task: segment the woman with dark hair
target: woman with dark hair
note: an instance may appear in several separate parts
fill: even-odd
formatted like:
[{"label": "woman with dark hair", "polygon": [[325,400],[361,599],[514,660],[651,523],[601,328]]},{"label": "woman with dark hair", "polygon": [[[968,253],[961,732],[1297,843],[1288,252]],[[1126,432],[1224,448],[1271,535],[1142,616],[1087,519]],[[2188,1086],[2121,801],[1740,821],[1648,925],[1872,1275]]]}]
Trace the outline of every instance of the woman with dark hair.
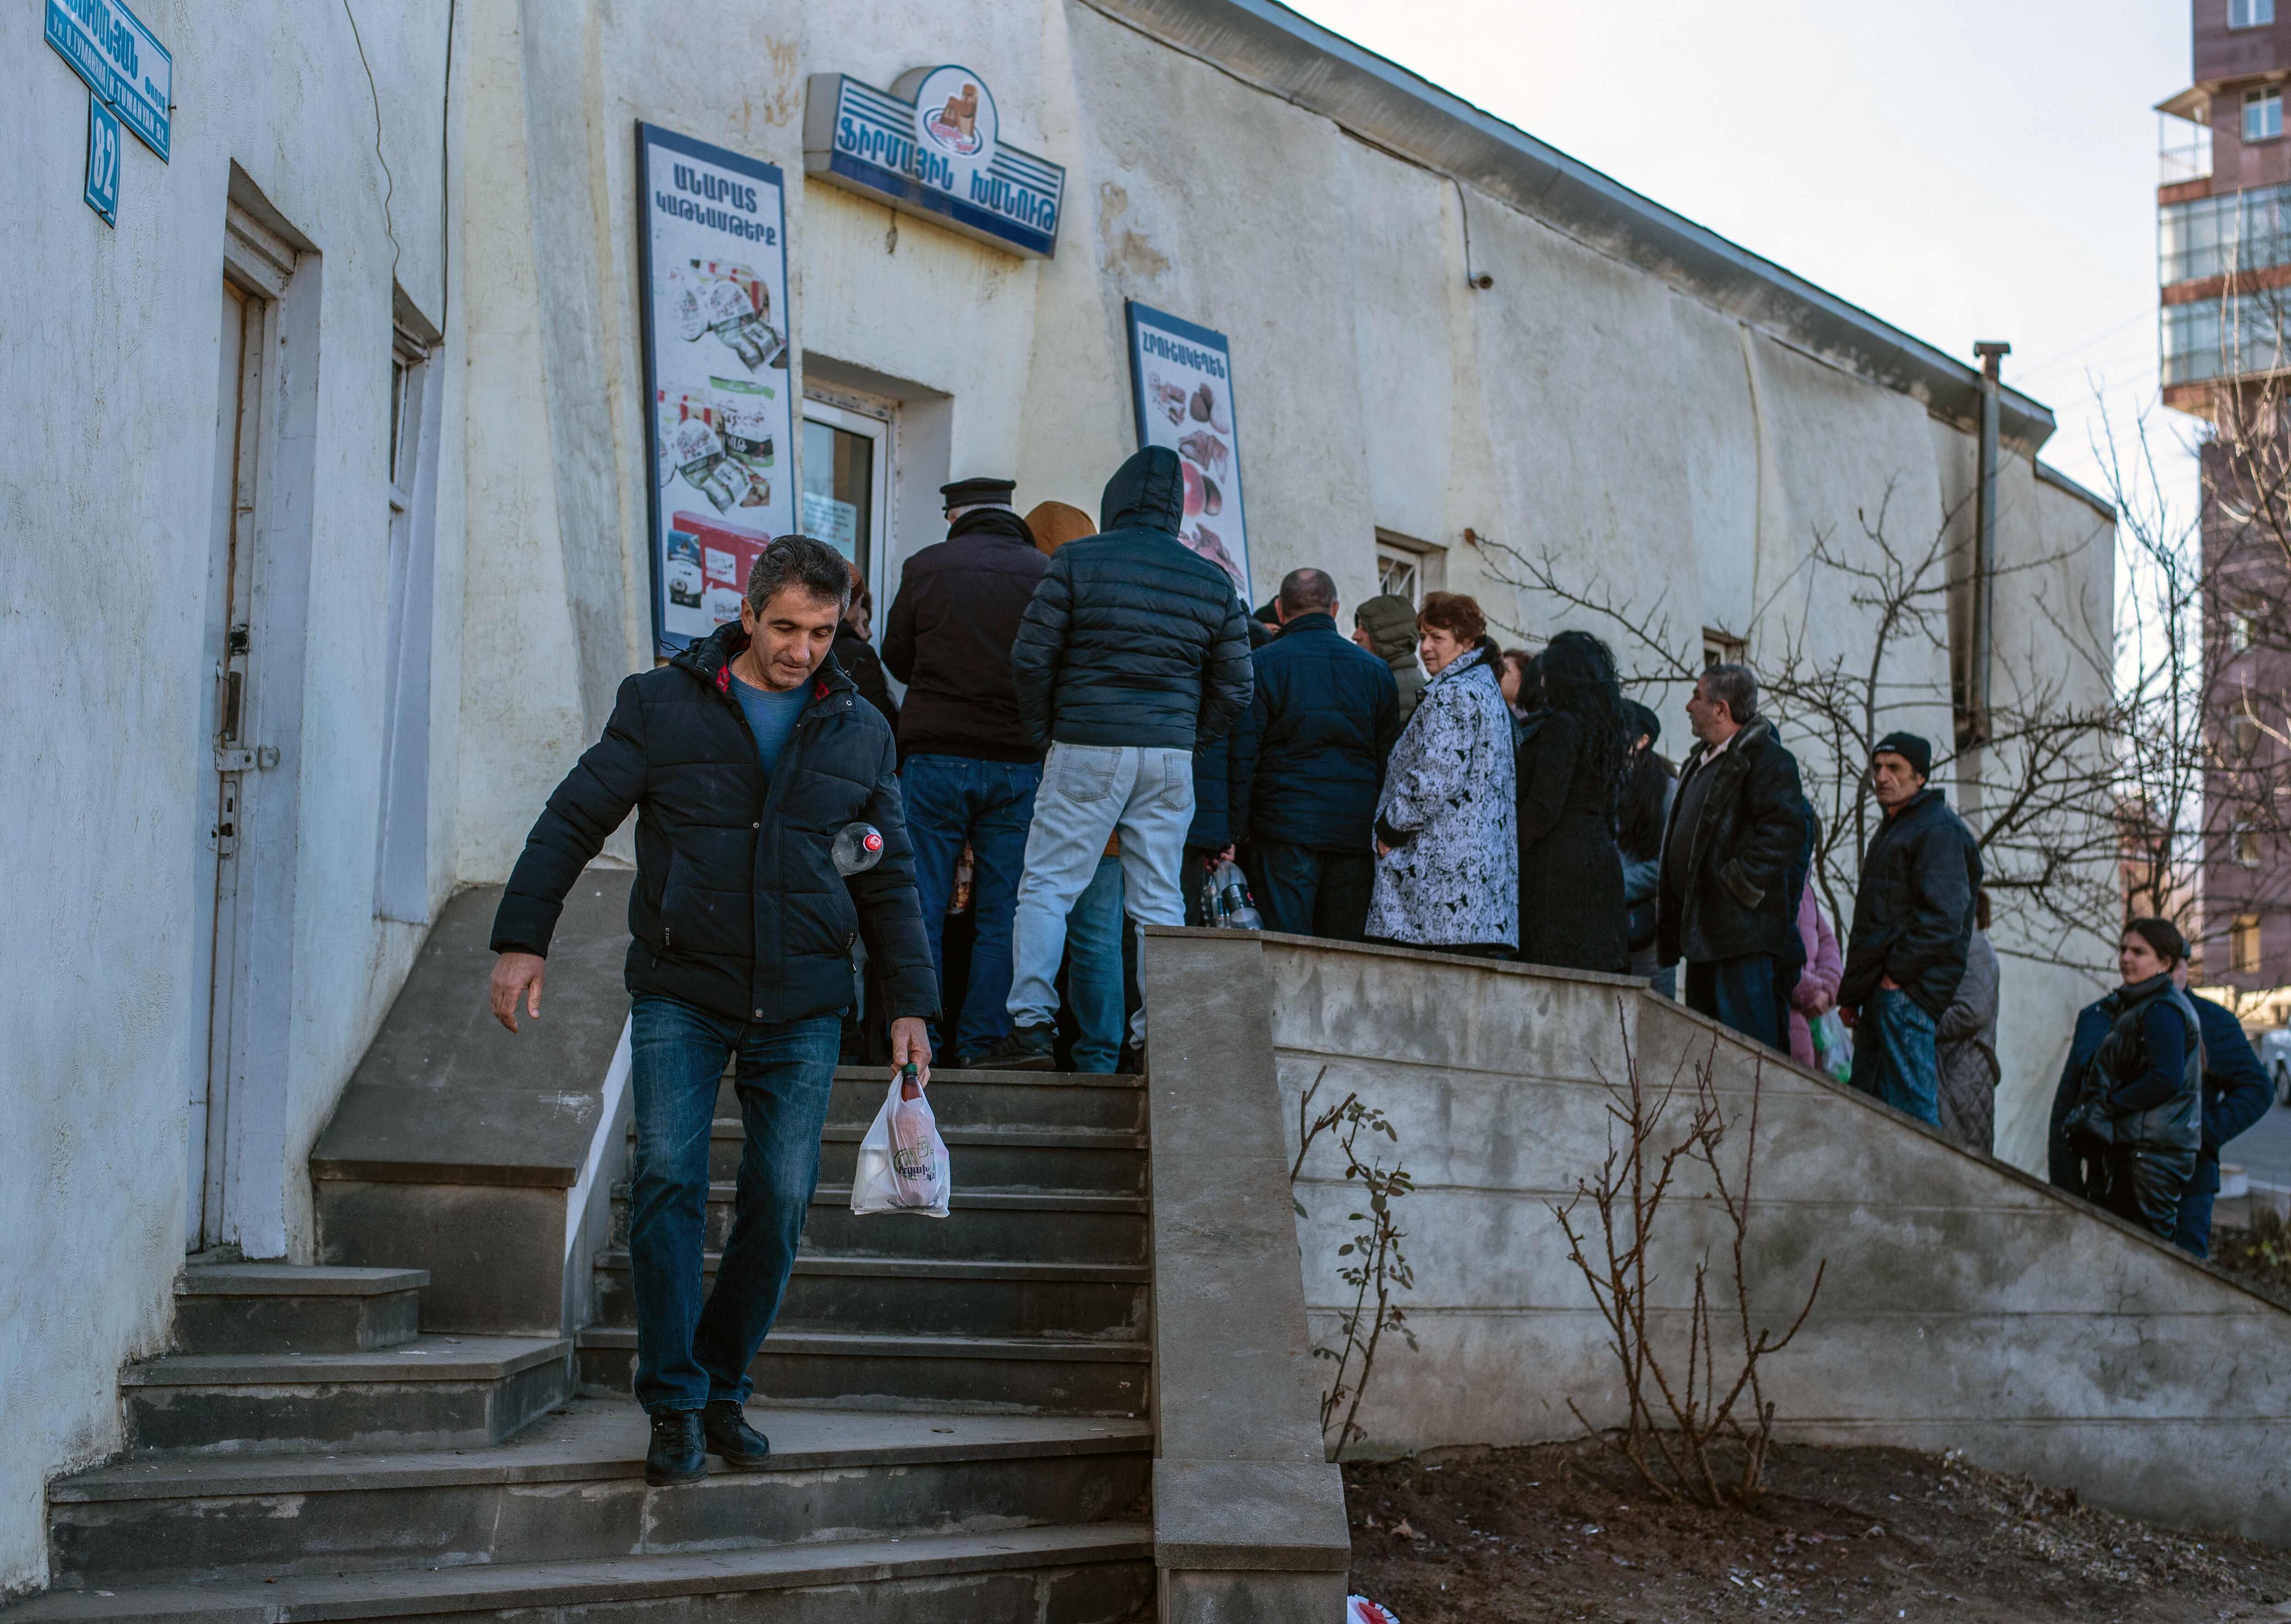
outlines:
[{"label": "woman with dark hair", "polygon": [[1497,646],[1485,636],[1485,618],[1474,599],[1461,593],[1427,593],[1419,614],[1419,655],[1430,679],[1388,759],[1374,828],[1378,857],[1365,933],[1370,940],[1507,958],[1517,944],[1517,856],[1510,718],[1499,688]]},{"label": "woman with dark hair", "polygon": [[1512,719],[1514,747],[1523,742],[1528,719],[1543,707],[1541,683],[1535,655],[1523,649],[1504,649],[1499,655],[1499,687]]},{"label": "woman with dark hair", "polygon": [[1610,649],[1588,631],[1562,631],[1537,657],[1545,708],[1528,719],[1515,768],[1519,848],[1520,958],[1531,963],[1624,974],[1629,961],[1621,859],[1615,832],[1617,805],[1626,758],[1633,738]]},{"label": "woman with dark hair", "polygon": [[1657,903],[1662,841],[1676,786],[1676,767],[1652,748],[1660,736],[1660,719],[1651,708],[1636,701],[1625,701],[1633,742],[1627,753],[1618,812],[1618,842],[1623,873],[1627,942],[1629,951],[1628,973],[1648,978],[1654,991],[1676,998],[1676,969],[1659,966],[1656,954]]},{"label": "woman with dark hair", "polygon": [[2052,1181],[2139,1225],[2167,1242],[2174,1234],[2179,1206],[2200,1149],[2203,1054],[2199,1016],[2173,974],[2187,960],[2188,945],[2177,928],[2159,918],[2131,920],[2120,937],[2119,967],[2124,985],[2081,1012],[2054,1108]]}]

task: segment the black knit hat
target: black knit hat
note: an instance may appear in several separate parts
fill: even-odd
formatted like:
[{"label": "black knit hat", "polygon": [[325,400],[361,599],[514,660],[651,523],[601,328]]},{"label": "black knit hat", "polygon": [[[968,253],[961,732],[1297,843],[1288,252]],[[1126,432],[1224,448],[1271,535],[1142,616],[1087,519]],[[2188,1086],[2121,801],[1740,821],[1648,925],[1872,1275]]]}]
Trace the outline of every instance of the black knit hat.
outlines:
[{"label": "black knit hat", "polygon": [[1643,734],[1648,740],[1650,748],[1661,738],[1661,725],[1658,715],[1652,708],[1636,700],[1625,700],[1625,709],[1631,720],[1635,738]]},{"label": "black knit hat", "polygon": [[1932,746],[1925,738],[1903,731],[1896,731],[1881,739],[1873,748],[1872,756],[1883,753],[1893,753],[1904,758],[1921,779],[1930,777],[1933,755]]}]

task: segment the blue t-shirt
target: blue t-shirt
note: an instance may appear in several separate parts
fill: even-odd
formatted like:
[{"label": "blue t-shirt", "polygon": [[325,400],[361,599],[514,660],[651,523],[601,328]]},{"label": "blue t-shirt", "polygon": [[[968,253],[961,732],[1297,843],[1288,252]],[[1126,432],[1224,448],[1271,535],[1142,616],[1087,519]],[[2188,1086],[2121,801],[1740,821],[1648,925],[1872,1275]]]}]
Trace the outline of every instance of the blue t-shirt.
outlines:
[{"label": "blue t-shirt", "polygon": [[730,685],[755,737],[760,760],[768,783],[782,752],[811,695],[808,681],[783,693],[752,687],[734,675]]}]

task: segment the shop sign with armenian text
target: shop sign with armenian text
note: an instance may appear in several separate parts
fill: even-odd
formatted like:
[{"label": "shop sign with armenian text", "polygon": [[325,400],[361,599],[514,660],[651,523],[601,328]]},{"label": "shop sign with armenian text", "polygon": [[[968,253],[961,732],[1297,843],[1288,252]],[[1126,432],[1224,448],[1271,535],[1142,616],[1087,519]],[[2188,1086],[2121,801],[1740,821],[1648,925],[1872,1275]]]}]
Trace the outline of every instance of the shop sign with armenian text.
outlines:
[{"label": "shop sign with armenian text", "polygon": [[1045,259],[1054,255],[1065,176],[1064,168],[1000,141],[997,107],[983,76],[960,65],[942,65],[907,72],[886,92],[842,74],[814,75],[808,82],[805,141],[806,173],[1012,253]]}]

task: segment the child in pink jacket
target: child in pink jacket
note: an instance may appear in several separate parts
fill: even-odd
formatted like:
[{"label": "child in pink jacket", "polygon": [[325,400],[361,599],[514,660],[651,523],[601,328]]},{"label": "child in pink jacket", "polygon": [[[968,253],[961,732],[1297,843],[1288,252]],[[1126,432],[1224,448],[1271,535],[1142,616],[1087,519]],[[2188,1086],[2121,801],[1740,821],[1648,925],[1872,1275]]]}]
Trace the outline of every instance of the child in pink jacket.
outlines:
[{"label": "child in pink jacket", "polygon": [[1797,923],[1807,959],[1790,1000],[1789,1040],[1792,1058],[1811,1068],[1817,1066],[1809,1021],[1833,1008],[1842,978],[1843,961],[1837,937],[1817,904],[1814,887],[1810,881],[1804,889]]}]

